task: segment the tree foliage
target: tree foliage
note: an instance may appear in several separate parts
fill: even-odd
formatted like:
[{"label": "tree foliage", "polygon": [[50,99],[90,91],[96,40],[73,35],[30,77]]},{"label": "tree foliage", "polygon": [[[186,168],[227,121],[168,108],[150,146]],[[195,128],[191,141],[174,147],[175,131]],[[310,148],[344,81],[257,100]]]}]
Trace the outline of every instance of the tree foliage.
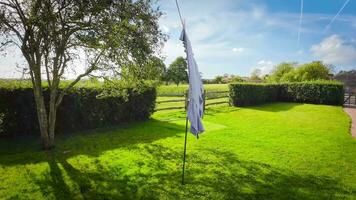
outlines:
[{"label": "tree foliage", "polygon": [[320,61],[313,61],[313,62],[300,65],[296,65],[298,64],[294,62],[285,62],[280,64],[276,66],[272,72],[266,79],[269,82],[300,82],[304,81],[323,80],[328,80],[332,77],[330,77],[331,71],[331,66],[327,65]]},{"label": "tree foliage", "polygon": [[[109,70],[111,75],[120,73],[120,66],[143,65],[147,59],[151,57],[159,47],[165,36],[159,31],[158,19],[161,15],[160,11],[152,8],[151,0],[127,0],[123,1],[119,0],[100,1],[96,0],[1,0],[0,5],[0,31],[2,35],[2,49],[13,45],[19,48],[26,60],[33,87],[41,135],[44,148],[48,149],[54,146],[54,133],[57,109],[66,93],[78,82],[84,77],[89,75],[96,71],[100,71],[102,75],[106,75]],[[74,62],[78,59],[81,52],[85,52],[87,59],[87,65],[83,73],[79,74],[67,87],[60,90],[58,87],[66,72],[70,71],[70,67],[74,67]],[[48,103],[43,97],[42,81],[49,83],[50,97]]]},{"label": "tree foliage", "polygon": [[283,62],[274,67],[271,74],[270,73],[267,79],[270,82],[280,82],[283,77],[288,73],[294,70],[296,63],[294,62]]},{"label": "tree foliage", "polygon": [[251,73],[250,80],[254,82],[260,82],[262,80],[261,77],[262,73],[260,69],[254,69]]},{"label": "tree foliage", "polygon": [[186,60],[182,57],[178,57],[176,60],[171,63],[167,71],[167,79],[173,82],[178,86],[180,83],[189,81],[188,80],[187,65],[187,64]]},{"label": "tree foliage", "polygon": [[203,80],[204,83],[213,84],[223,84],[237,82],[244,82],[245,80],[239,76],[231,74],[226,74],[222,75],[218,75],[216,76],[212,79],[207,79]]},{"label": "tree foliage", "polygon": [[137,65],[125,66],[122,67],[122,73],[121,71],[122,78],[131,80],[132,81],[143,81],[148,80],[157,81],[161,82],[165,80],[166,70],[167,72],[166,67],[162,59],[158,57],[154,56],[148,60],[145,64],[141,66]]},{"label": "tree foliage", "polygon": [[322,80],[329,80],[330,78],[330,74],[331,72],[329,67],[320,61],[315,61],[310,63],[304,64],[300,66],[296,69],[296,76],[294,77],[296,80],[297,81],[303,81]]}]

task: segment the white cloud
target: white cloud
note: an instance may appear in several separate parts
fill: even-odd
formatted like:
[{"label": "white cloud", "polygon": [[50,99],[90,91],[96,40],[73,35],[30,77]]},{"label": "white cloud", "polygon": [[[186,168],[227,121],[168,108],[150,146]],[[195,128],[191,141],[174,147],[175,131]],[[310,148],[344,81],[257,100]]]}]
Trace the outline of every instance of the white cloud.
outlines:
[{"label": "white cloud", "polygon": [[313,45],[310,50],[314,55],[315,56],[320,59],[327,63],[332,64],[338,65],[339,64],[351,64],[351,63],[356,61],[356,46],[351,43],[349,43],[344,40],[337,35],[332,35],[326,38],[318,44]]},{"label": "white cloud", "polygon": [[261,60],[257,62],[257,66],[256,68],[261,70],[261,74],[263,75],[268,74],[270,73],[274,66],[274,63],[272,61],[266,60]]},{"label": "white cloud", "polygon": [[241,53],[245,51],[245,48],[240,47],[236,48],[236,47],[232,49],[232,51],[237,53]]},{"label": "white cloud", "polygon": [[274,63],[271,61],[260,60],[257,64],[260,65],[270,65]]},{"label": "white cloud", "polygon": [[[220,61],[223,63],[229,62],[231,66],[241,66],[254,52],[249,51],[249,49],[260,50],[265,44],[265,37],[262,31],[266,28],[271,27],[289,28],[293,27],[290,22],[288,24],[286,18],[275,15],[270,15],[265,7],[259,5],[251,4],[246,8],[239,7],[235,0],[231,0],[228,4],[222,4],[218,1],[211,1],[214,6],[209,3],[199,3],[195,1],[190,7],[191,1],[185,2],[182,6],[183,16],[186,20],[186,29],[190,38],[198,64],[206,61],[207,65],[201,65],[201,69],[216,67],[211,63]],[[179,55],[184,55],[182,44],[179,40],[181,28],[179,24],[179,19],[176,8],[167,3],[167,13],[160,21],[161,30],[169,30],[170,37],[163,49],[163,54],[166,58],[165,63],[169,64]],[[231,10],[231,6],[238,6],[237,10]],[[195,8],[197,4],[201,5],[199,10]],[[255,62],[251,61],[251,65]]]},{"label": "white cloud", "polygon": [[163,56],[167,59],[165,59],[167,65],[174,61],[178,56],[183,56],[185,55],[183,45],[179,40],[168,40],[165,44],[163,49],[162,52]]},{"label": "white cloud", "polygon": [[162,25],[161,28],[164,33],[169,33],[170,29],[168,26]]}]

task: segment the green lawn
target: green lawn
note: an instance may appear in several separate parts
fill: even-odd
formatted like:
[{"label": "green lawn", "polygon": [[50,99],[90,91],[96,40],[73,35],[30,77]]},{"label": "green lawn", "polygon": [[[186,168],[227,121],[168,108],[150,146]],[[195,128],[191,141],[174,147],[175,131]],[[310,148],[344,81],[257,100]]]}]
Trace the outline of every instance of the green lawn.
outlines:
[{"label": "green lawn", "polygon": [[[184,107],[185,102],[184,102],[184,94],[187,90],[189,86],[185,84],[177,86],[175,85],[162,85],[157,88],[157,102],[169,100],[183,100],[183,101],[177,102],[171,102],[157,103],[156,105],[156,109],[160,109],[176,107]],[[204,87],[207,93],[206,103],[208,104],[213,103],[226,101],[224,102],[228,102],[224,105],[228,105],[229,100],[228,95],[228,93],[208,93],[211,92],[220,92],[227,91],[229,90],[228,85],[229,84],[205,84]],[[213,97],[222,97],[217,99]]]},{"label": "green lawn", "polygon": [[[156,108],[157,110],[166,108],[170,108],[175,107],[175,108],[182,107],[178,110],[184,110],[184,107],[185,101],[184,97],[157,97],[157,101],[156,102],[162,101],[173,100],[181,100],[178,102],[172,102],[156,103]],[[220,98],[208,99],[207,97],[206,102],[206,104],[210,104],[220,102],[227,102],[224,104],[218,104],[221,105],[228,105],[229,99],[229,97],[223,96]]]},{"label": "green lawn", "polygon": [[[157,89],[157,95],[159,96],[163,96],[175,94],[179,94],[180,95],[185,93],[188,88],[188,85],[186,84],[182,84],[178,86],[174,85],[160,85]],[[229,84],[206,84],[205,83],[204,88],[206,91],[227,91],[229,90],[228,85]]]},{"label": "green lawn", "polygon": [[350,118],[343,112],[341,107],[286,103],[277,103],[247,108],[215,107],[208,109],[203,121],[207,131],[197,140],[190,133],[188,139],[187,154],[186,186],[180,185],[184,134],[185,114],[180,111],[164,111],[156,113],[150,121],[104,130],[99,130],[67,136],[58,136],[56,149],[49,154],[39,149],[40,145],[37,141],[26,138],[14,140],[0,139],[0,199],[173,199],[356,199],[356,139],[352,138],[349,132]]}]

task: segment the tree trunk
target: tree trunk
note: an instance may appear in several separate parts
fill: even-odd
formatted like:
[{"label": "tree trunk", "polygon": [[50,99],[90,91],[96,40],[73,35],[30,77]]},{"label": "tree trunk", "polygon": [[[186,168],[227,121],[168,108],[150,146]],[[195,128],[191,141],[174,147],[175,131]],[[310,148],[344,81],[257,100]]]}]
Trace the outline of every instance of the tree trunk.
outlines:
[{"label": "tree trunk", "polygon": [[42,142],[43,149],[47,149],[46,150],[51,148],[48,131],[48,122],[47,113],[45,105],[42,91],[39,90],[42,90],[38,88],[34,88],[35,101],[36,103],[37,113],[39,124]]},{"label": "tree trunk", "polygon": [[49,142],[50,148],[53,148],[54,146],[55,128],[56,122],[56,114],[57,110],[56,101],[57,93],[57,89],[53,89],[51,92],[51,94],[49,104],[49,121],[48,126]]}]

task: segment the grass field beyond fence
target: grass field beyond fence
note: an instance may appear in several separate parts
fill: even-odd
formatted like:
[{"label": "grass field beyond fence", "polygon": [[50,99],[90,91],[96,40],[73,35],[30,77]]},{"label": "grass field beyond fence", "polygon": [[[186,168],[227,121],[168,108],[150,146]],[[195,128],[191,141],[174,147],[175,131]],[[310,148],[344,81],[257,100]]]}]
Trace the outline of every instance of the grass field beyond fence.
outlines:
[{"label": "grass field beyond fence", "polygon": [[[162,85],[157,88],[157,92],[156,109],[157,110],[171,109],[180,110],[184,109],[185,105],[185,96],[184,96],[187,91],[189,86],[185,84],[186,85],[178,85],[180,86],[172,85]],[[228,94],[229,96],[228,90],[229,92],[228,84],[204,84],[204,90],[206,93],[206,102],[205,102],[207,106],[211,106],[217,104],[222,105],[220,104],[228,105],[229,99]]]},{"label": "grass field beyond fence", "polygon": [[245,108],[227,107],[221,106],[208,109],[203,120],[206,131],[198,140],[189,133],[187,150],[186,185],[180,185],[185,124],[185,111],[164,111],[155,113],[152,119],[146,122],[130,124],[124,127],[104,130],[95,130],[72,135],[57,135],[56,148],[52,153],[41,152],[39,138],[28,138],[12,140],[0,139],[0,199],[213,199],[356,199],[356,140],[350,136],[350,118],[343,112],[342,107],[291,103],[276,103]]},{"label": "grass field beyond fence", "polygon": [[[188,86],[187,84],[183,84],[178,86],[174,85],[162,85],[157,88],[157,96],[175,96],[174,94],[180,95],[184,95],[184,93],[188,90]],[[212,91],[229,91],[228,84],[204,84],[204,88],[207,92]]]}]

